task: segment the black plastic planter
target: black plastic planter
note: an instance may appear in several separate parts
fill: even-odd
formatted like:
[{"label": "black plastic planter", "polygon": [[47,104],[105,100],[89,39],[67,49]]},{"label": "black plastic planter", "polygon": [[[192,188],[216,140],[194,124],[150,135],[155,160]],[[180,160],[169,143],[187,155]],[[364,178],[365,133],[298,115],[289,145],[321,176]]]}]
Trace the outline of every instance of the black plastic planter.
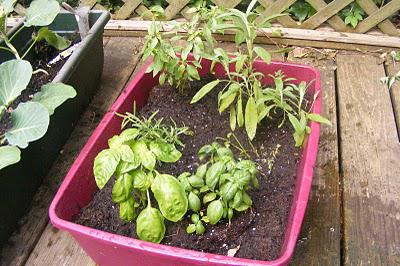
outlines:
[{"label": "black plastic planter", "polygon": [[[21,150],[21,162],[0,170],[0,248],[15,228],[20,217],[29,209],[33,196],[50,168],[73,129],[74,125],[90,101],[99,84],[100,78],[102,73],[104,56],[103,51],[103,29],[110,17],[109,13],[104,11],[91,11],[89,16],[91,28],[90,33],[67,61],[54,79],[53,82],[62,82],[73,86],[77,92],[77,97],[69,100],[59,107],[51,117],[50,125],[46,134],[43,138],[30,144],[28,148]],[[60,13],[49,28],[62,35],[77,34],[78,27],[74,15],[67,13]],[[26,28],[12,40],[18,50],[22,50],[30,44],[33,28]],[[0,63],[4,62],[13,58],[9,53],[0,51]],[[21,24],[12,29],[10,34],[21,26]]]}]

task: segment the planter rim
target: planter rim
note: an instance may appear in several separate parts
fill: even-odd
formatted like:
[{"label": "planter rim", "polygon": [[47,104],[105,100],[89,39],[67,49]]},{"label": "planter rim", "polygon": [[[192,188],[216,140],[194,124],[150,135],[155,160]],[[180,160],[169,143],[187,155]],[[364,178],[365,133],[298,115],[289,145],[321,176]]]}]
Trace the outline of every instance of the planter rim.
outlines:
[{"label": "planter rim", "polygon": [[[112,119],[116,110],[124,103],[126,96],[126,91],[133,88],[137,85],[151,63],[149,59],[133,80],[129,82],[125,89],[120,96],[105,115],[97,127],[73,164],[50,205],[49,212],[50,219],[53,225],[69,232],[75,231],[92,239],[96,239],[109,242],[123,246],[159,254],[171,257],[191,259],[200,262],[210,262],[223,265],[267,265],[271,266],[280,265],[286,265],[290,260],[294,250],[301,227],[308,200],[313,174],[313,168],[316,161],[320,131],[320,124],[315,122],[310,122],[311,131],[302,150],[303,165],[299,164],[296,179],[302,177],[304,183],[300,188],[296,185],[286,226],[285,227],[284,239],[280,256],[276,259],[271,261],[264,261],[231,257],[187,249],[148,242],[141,240],[106,232],[77,224],[61,218],[57,216],[56,209],[62,196],[74,177],[80,165],[84,163],[85,157],[96,143],[106,126]],[[294,67],[312,72],[315,76],[314,84],[314,91],[319,93],[311,111],[320,115],[322,107],[322,94],[319,71],[311,66],[293,63],[272,61],[270,65]]]}]

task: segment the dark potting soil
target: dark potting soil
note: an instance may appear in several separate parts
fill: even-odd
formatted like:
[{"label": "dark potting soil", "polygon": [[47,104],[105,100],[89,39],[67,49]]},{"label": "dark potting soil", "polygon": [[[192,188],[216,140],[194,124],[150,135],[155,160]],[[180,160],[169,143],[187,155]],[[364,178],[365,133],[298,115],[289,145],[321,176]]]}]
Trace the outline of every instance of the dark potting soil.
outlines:
[{"label": "dark potting soil", "polygon": [[[167,222],[167,231],[161,244],[223,255],[227,255],[228,250],[238,248],[235,257],[263,260],[273,260],[279,256],[293,196],[296,170],[298,163],[300,150],[295,148],[290,125],[286,123],[280,129],[277,125],[282,121],[277,119],[272,121],[266,121],[258,128],[256,137],[253,143],[259,154],[260,158],[255,155],[248,143],[244,129],[236,129],[234,133],[249,152],[253,160],[258,163],[260,172],[258,176],[260,187],[249,192],[253,200],[252,209],[242,213],[236,211],[230,227],[226,221],[221,222],[214,226],[207,226],[205,235],[189,235],[185,232],[190,219],[188,214],[182,222],[176,223]],[[140,110],[139,115],[148,117],[152,112],[159,110],[157,117],[166,119],[170,117],[179,125],[183,124],[190,127],[195,135],[181,137],[185,146],[180,160],[174,164],[164,164],[159,168],[159,172],[171,174],[176,176],[185,171],[194,172],[198,164],[197,151],[204,145],[211,142],[217,137],[225,137],[230,131],[228,114],[220,115],[217,110],[217,94],[216,90],[197,104],[189,104],[194,94],[207,80],[203,78],[203,82],[192,82],[190,87],[183,95],[178,93],[176,89],[168,86],[155,87],[152,91],[147,104]],[[114,182],[109,182],[104,189],[96,193],[91,203],[83,209],[79,216],[75,218],[76,223],[116,234],[137,238],[135,231],[135,224],[122,222],[119,218],[118,206],[112,202],[111,195],[112,187]],[[236,151],[236,156],[246,158]]]},{"label": "dark potting soil", "polygon": [[32,75],[32,77],[27,87],[18,98],[13,101],[8,110],[4,115],[0,121],[0,135],[4,134],[6,131],[12,127],[10,116],[11,111],[17,107],[19,103],[27,102],[32,98],[35,93],[39,91],[43,85],[52,81],[58,73],[67,60],[68,59],[63,59],[51,65],[48,65],[48,62],[58,55],[59,51],[54,48],[43,42],[39,42],[36,46],[32,53],[32,60],[28,59],[31,63],[33,70],[41,69],[47,72],[48,74],[41,72]]}]

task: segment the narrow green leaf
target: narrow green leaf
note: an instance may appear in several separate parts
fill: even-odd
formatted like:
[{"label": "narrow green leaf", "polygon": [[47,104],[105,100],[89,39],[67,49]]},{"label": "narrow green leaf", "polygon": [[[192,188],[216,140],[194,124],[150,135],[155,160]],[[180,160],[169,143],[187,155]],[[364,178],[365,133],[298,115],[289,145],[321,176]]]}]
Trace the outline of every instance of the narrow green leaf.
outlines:
[{"label": "narrow green leaf", "polygon": [[332,125],[330,121],[326,118],[325,118],[318,114],[312,113],[308,114],[307,113],[307,118],[310,120],[320,123],[325,124],[330,126]]},{"label": "narrow green leaf", "polygon": [[271,57],[270,53],[263,48],[261,47],[254,47],[254,50],[259,57],[262,58],[262,59],[265,63],[270,64],[271,62]]},{"label": "narrow green leaf", "polygon": [[234,131],[236,127],[236,110],[234,106],[231,106],[230,109],[230,127],[232,131]]},{"label": "narrow green leaf", "polygon": [[243,109],[242,102],[242,97],[240,96],[238,97],[237,106],[237,122],[239,127],[242,127],[244,123]]},{"label": "narrow green leaf", "polygon": [[194,96],[191,101],[191,104],[198,102],[201,99],[212,90],[215,86],[219,84],[220,80],[218,79],[217,79],[203,86]]},{"label": "narrow green leaf", "polygon": [[249,139],[252,140],[255,136],[257,127],[258,117],[257,110],[257,106],[253,97],[250,97],[247,102],[245,110],[245,126]]}]

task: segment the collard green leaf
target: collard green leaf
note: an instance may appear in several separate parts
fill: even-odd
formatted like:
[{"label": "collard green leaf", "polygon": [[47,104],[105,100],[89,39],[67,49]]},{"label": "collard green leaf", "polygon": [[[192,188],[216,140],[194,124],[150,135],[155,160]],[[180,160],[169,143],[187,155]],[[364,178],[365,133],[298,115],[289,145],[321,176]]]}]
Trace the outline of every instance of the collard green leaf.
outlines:
[{"label": "collard green leaf", "polygon": [[55,0],[35,0],[31,2],[30,7],[26,10],[25,23],[25,27],[36,26],[46,26],[52,23],[55,18],[60,11],[60,7],[59,3]]},{"label": "collard green leaf", "polygon": [[132,195],[126,201],[120,202],[119,206],[120,210],[120,212],[119,210],[121,220],[128,222],[134,219],[136,215],[135,206],[135,201]]},{"label": "collard green leaf", "polygon": [[29,142],[31,142],[41,138],[46,132],[49,124],[49,115],[47,109],[42,105],[38,103],[34,102],[20,103],[17,108],[11,113],[11,118],[12,128],[7,131],[5,136],[9,144],[22,148],[26,148]]},{"label": "collard green leaf", "polygon": [[175,222],[179,221],[185,214],[187,210],[188,206],[188,200],[185,193],[184,189],[176,178],[170,175],[164,174],[158,174],[154,180],[151,189],[158,203],[160,209],[164,217],[169,220]]},{"label": "collard green leaf", "polygon": [[270,53],[263,48],[261,47],[256,46],[255,48],[254,46],[254,50],[256,53],[265,63],[270,64],[271,62],[271,57]]},{"label": "collard green leaf", "polygon": [[69,47],[71,43],[72,42],[59,35],[55,32],[51,30],[48,29],[48,27],[43,27],[41,28],[40,28],[36,37],[37,41],[41,41],[41,40],[45,39],[47,43],[58,50],[63,50]]},{"label": "collard green leaf", "polygon": [[173,144],[161,142],[151,142],[149,146],[152,153],[156,155],[157,159],[162,162],[171,163],[175,162],[179,160],[182,154],[177,150]]},{"label": "collard green leaf", "polygon": [[16,99],[27,86],[28,85],[32,75],[32,69],[31,64],[27,61],[14,59],[16,60],[10,60],[0,64],[0,75],[1,79],[0,86],[0,105],[8,106],[12,101]]},{"label": "collard green leaf", "polygon": [[253,97],[250,97],[247,102],[245,110],[245,126],[248,136],[250,140],[253,140],[256,134],[257,124],[258,120],[257,111],[257,106]]},{"label": "collard green leaf", "polygon": [[210,224],[214,225],[215,224],[222,218],[223,212],[224,209],[221,201],[219,200],[214,200],[208,205],[207,210],[207,216]]},{"label": "collard green leaf", "polygon": [[141,164],[147,169],[151,171],[154,169],[156,161],[156,158],[154,154],[148,149],[146,144],[144,142],[140,141],[136,142],[131,146],[133,153],[140,158]]},{"label": "collard green leaf", "polygon": [[215,86],[219,84],[220,80],[218,79],[217,79],[203,86],[194,96],[191,101],[191,104],[198,102],[201,99],[212,90]]},{"label": "collard green leaf", "polygon": [[18,0],[0,0],[0,7],[3,7],[4,16],[7,17],[7,15],[13,11],[14,10],[14,6],[17,1]]},{"label": "collard green leaf", "polygon": [[112,200],[115,202],[122,202],[128,200],[128,199],[133,188],[133,175],[129,174],[130,173],[126,173],[119,177],[118,177],[113,187],[112,192]]},{"label": "collard green leaf", "polygon": [[20,161],[20,150],[17,148],[19,147],[11,146],[0,146],[0,170],[8,166],[16,163]]},{"label": "collard green leaf", "polygon": [[97,185],[99,189],[102,189],[107,183],[116,170],[120,160],[119,154],[110,149],[106,149],[102,151],[101,151],[96,157],[94,161],[94,165],[93,169],[96,182]]},{"label": "collard green leaf", "polygon": [[61,83],[49,83],[42,86],[41,90],[34,95],[32,100],[41,104],[46,107],[50,115],[52,115],[57,107],[64,103],[68,99],[74,98],[76,95],[75,89],[71,86]]}]

